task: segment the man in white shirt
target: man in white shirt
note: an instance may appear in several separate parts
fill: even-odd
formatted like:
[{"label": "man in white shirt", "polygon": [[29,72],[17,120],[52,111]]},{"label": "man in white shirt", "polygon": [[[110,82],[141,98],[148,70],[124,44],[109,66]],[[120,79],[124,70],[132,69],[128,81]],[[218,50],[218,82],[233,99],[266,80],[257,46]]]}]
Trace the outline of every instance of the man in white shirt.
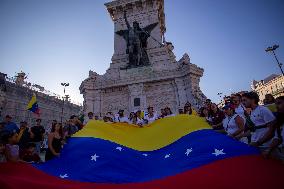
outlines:
[{"label": "man in white shirt", "polygon": [[250,145],[254,146],[261,147],[261,150],[266,151],[269,146],[271,138],[274,136],[276,119],[272,112],[267,108],[263,106],[258,105],[259,100],[259,96],[254,92],[248,92],[243,95],[242,98],[243,103],[246,108],[251,108],[252,110],[250,116],[251,121],[254,123],[254,129],[255,131],[251,133],[251,141]]},{"label": "man in white shirt", "polygon": [[119,110],[118,115],[115,120],[115,122],[121,122],[128,123],[129,122],[128,118],[124,116],[124,110]]}]

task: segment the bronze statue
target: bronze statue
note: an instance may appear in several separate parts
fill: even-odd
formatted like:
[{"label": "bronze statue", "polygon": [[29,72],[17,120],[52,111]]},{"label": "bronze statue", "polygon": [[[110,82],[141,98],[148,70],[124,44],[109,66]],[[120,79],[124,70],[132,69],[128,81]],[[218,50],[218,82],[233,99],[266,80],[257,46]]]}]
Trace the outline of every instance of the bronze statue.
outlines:
[{"label": "bronze statue", "polygon": [[125,39],[127,44],[126,53],[129,57],[129,63],[127,67],[128,68],[136,67],[141,66],[147,65],[149,64],[149,60],[146,49],[147,49],[147,40],[150,36],[151,31],[156,27],[158,23],[151,24],[147,26],[144,28],[140,28],[139,23],[135,21],[133,22],[133,26],[131,27],[126,17],[126,13],[124,10],[124,19],[126,23],[127,27],[127,30],[120,30],[115,33],[121,36]]}]

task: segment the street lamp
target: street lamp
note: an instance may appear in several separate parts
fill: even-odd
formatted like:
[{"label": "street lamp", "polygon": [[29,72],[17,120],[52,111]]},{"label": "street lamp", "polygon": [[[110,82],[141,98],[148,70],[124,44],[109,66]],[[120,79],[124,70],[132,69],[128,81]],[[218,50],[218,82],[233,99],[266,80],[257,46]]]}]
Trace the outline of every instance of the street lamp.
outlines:
[{"label": "street lamp", "polygon": [[61,122],[62,124],[64,109],[64,97],[65,97],[67,101],[69,97],[69,95],[65,95],[65,88],[69,86],[69,83],[61,83],[61,84],[64,88],[63,104],[62,108],[61,117]]},{"label": "street lamp", "polygon": [[278,47],[279,49],[279,45],[274,45],[271,47],[269,47],[264,51],[268,52],[272,52],[274,56],[281,71],[283,76],[284,76],[284,73],[282,69],[282,63],[280,63],[275,53],[275,51]]},{"label": "street lamp", "polygon": [[69,83],[61,83],[61,84],[64,88],[64,96],[65,94],[65,88],[69,86]]}]

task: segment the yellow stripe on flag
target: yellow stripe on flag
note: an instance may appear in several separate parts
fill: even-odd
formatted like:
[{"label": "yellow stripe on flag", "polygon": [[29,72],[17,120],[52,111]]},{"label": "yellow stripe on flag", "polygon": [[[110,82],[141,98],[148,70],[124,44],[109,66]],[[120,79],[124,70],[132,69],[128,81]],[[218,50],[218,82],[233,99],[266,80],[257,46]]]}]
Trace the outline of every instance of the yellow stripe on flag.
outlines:
[{"label": "yellow stripe on flag", "polygon": [[31,108],[32,108],[33,104],[35,104],[37,101],[36,96],[34,93],[33,95],[27,106],[27,110]]},{"label": "yellow stripe on flag", "polygon": [[160,119],[148,125],[141,128],[137,126],[124,123],[107,123],[100,121],[90,121],[84,128],[84,129],[76,133],[73,137],[93,137],[108,140],[116,143],[136,150],[143,151],[150,151],[159,149],[164,147],[176,141],[182,137],[194,131],[211,128],[204,118],[199,117],[195,115],[177,115],[177,116]]}]

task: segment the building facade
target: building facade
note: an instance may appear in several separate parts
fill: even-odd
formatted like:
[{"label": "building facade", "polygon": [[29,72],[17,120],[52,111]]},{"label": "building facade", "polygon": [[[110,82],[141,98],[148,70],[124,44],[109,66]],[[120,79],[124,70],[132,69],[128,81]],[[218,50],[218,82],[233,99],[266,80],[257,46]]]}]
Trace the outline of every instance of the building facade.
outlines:
[{"label": "building facade", "polygon": [[128,113],[137,109],[146,110],[147,106],[152,106],[158,111],[166,106],[171,108],[174,112],[183,107],[186,102],[190,102],[194,107],[198,107],[203,101],[206,98],[199,87],[199,82],[204,70],[196,65],[191,63],[189,55],[186,52],[181,59],[177,61],[173,51],[174,47],[172,43],[166,40],[164,35],[166,31],[164,8],[164,0],[117,0],[105,4],[108,11],[114,24],[114,52],[110,66],[106,73],[102,75],[97,74],[94,70],[89,72],[89,77],[83,81],[80,87],[80,91],[84,98],[84,113],[91,111],[97,115],[101,116],[110,111],[116,113],[119,109],[123,109]]},{"label": "building facade", "polygon": [[[69,100],[65,100],[63,105],[63,99],[59,95],[55,95],[48,94],[46,90],[42,87],[38,85],[33,84],[25,82],[25,74],[22,72],[17,75],[15,80],[11,78],[6,77],[4,73],[0,73],[1,80],[2,82],[0,94],[1,120],[2,121],[6,115],[10,115],[17,124],[21,121],[27,121],[30,125],[34,125],[37,118],[42,118],[42,125],[45,126],[50,125],[53,120],[61,121],[62,109],[64,105],[63,121],[67,120],[72,115],[78,115],[82,108],[80,105],[71,103]],[[41,112],[39,116],[27,110],[27,105],[35,92],[38,104]]]},{"label": "building facade", "polygon": [[265,95],[268,94],[272,94],[275,98],[279,96],[283,96],[284,94],[284,77],[283,75],[279,75],[273,74],[268,77],[262,80],[258,81],[253,80],[251,87],[253,91],[257,92],[260,98],[260,104],[263,104],[263,100],[265,99]]}]

